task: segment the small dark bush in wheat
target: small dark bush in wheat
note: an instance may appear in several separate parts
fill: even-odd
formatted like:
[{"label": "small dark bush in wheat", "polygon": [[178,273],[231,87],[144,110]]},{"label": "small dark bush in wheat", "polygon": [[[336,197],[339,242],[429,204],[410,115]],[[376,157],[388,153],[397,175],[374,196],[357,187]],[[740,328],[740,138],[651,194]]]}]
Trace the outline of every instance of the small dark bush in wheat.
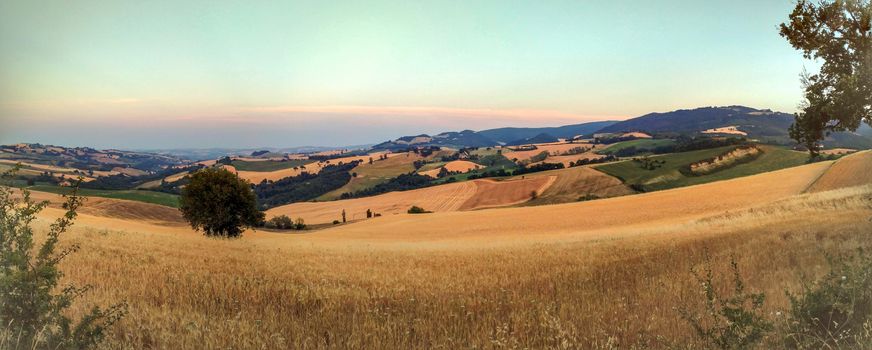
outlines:
[{"label": "small dark bush in wheat", "polygon": [[766,296],[762,293],[750,293],[746,291],[735,258],[731,256],[730,263],[733,276],[733,296],[720,295],[714,285],[711,256],[706,252],[704,259],[702,273],[693,268],[692,273],[702,289],[705,300],[704,312],[700,315],[692,312],[686,307],[679,308],[680,315],[690,324],[701,339],[720,349],[743,349],[751,347],[763,340],[764,335],[772,330],[773,326],[764,318],[761,309]]}]

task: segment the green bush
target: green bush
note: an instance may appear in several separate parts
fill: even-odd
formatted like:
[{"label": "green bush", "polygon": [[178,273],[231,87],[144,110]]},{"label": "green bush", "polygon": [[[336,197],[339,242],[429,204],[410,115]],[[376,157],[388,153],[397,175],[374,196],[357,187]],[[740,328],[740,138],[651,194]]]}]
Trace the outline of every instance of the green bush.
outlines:
[{"label": "green bush", "polygon": [[600,197],[596,195],[592,194],[586,194],[582,196],[581,196],[576,200],[579,201],[587,201],[600,199]]},{"label": "green bush", "polygon": [[[62,250],[58,248],[60,238],[73,223],[83,199],[77,195],[78,184],[66,198],[64,206],[66,213],[51,225],[47,237],[40,247],[36,250],[31,224],[41,210],[45,208],[47,202],[33,202],[27,189],[22,190],[22,199],[15,199],[12,188],[0,186],[0,349],[81,349],[94,347],[104,338],[106,330],[126,314],[127,304],[116,304],[105,309],[94,307],[76,323],[67,316],[67,311],[78,297],[90,290],[91,286],[80,287],[66,286],[58,294],[54,294],[64,273],[57,268],[62,260],[79,249],[75,244]],[[12,175],[14,170],[3,174],[6,179]]]},{"label": "green bush", "polygon": [[280,215],[272,218],[267,222],[268,227],[279,229],[294,229],[294,223],[292,219],[286,215]]},{"label": "green bush", "polygon": [[255,195],[249,182],[224,169],[214,168],[205,168],[192,174],[189,184],[183,189],[179,200],[181,213],[195,230],[203,230],[207,236],[236,237],[240,236],[244,228],[256,226],[263,221],[264,214],[258,210]]},{"label": "green bush", "polygon": [[430,211],[426,211],[426,210],[420,207],[416,206],[412,206],[407,212],[407,213],[412,214],[416,214],[431,213]]},{"label": "green bush", "polygon": [[704,258],[702,274],[693,268],[692,273],[699,284],[705,297],[704,304],[704,310],[701,314],[691,312],[687,307],[679,310],[680,314],[693,328],[696,333],[701,339],[717,348],[724,349],[742,349],[749,348],[762,341],[765,335],[773,329],[773,325],[764,318],[762,308],[766,296],[762,293],[748,293],[740,276],[735,258],[731,256],[730,263],[732,274],[733,296],[720,295],[715,287],[710,256],[706,253]]},{"label": "green bush", "polygon": [[872,350],[872,255],[866,254],[861,250],[858,256],[828,259],[832,270],[816,283],[803,285],[802,293],[798,295],[788,294],[791,305],[786,321],[785,342],[786,346],[794,348],[827,348],[864,347]]},{"label": "green bush", "polygon": [[306,229],[306,224],[305,224],[303,219],[301,218],[297,218],[294,224],[294,229],[298,230],[302,230]]}]

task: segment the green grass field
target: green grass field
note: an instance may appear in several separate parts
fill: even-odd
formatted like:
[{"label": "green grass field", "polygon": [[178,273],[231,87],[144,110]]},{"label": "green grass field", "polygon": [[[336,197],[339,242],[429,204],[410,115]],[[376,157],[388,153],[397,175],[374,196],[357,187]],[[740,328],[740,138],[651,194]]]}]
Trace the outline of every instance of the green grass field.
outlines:
[{"label": "green grass field", "polygon": [[633,140],[616,143],[596,152],[597,154],[609,155],[619,151],[630,147],[634,147],[638,149],[652,149],[658,147],[671,145],[675,143],[675,141],[671,139],[636,139],[638,140]]},{"label": "green grass field", "polygon": [[279,161],[246,161],[236,160],[232,161],[232,165],[240,171],[269,172],[292,168],[312,163],[315,161],[313,160],[298,160]]},{"label": "green grass field", "polygon": [[717,156],[730,150],[732,146],[703,150],[670,154],[650,157],[653,160],[665,160],[664,164],[653,170],[644,169],[639,162],[629,161],[607,164],[596,167],[596,169],[610,175],[617,177],[629,185],[635,185],[647,191],[653,191],[699,184],[736,178],[805,164],[808,159],[807,153],[793,151],[782,147],[761,145],[762,155],[750,162],[736,165],[710,174],[698,176],[687,176],[679,172],[680,168],[697,161]]},{"label": "green grass field", "polygon": [[[89,197],[99,197],[119,199],[136,201],[178,208],[179,204],[178,200],[179,196],[174,194],[153,191],[139,190],[102,190],[79,188],[79,195]],[[67,194],[72,190],[68,187],[63,187],[51,185],[37,185],[26,187],[30,190],[60,194]]]}]

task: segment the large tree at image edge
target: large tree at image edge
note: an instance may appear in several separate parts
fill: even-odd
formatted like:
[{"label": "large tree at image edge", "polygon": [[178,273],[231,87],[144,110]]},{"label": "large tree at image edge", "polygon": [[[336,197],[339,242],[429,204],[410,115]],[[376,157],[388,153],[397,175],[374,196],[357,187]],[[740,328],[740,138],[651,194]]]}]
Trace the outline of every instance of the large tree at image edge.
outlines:
[{"label": "large tree at image edge", "polygon": [[191,176],[190,182],[182,191],[180,199],[180,210],[185,218],[195,230],[203,230],[207,236],[236,237],[240,236],[244,229],[257,226],[264,218],[264,213],[257,209],[256,197],[251,188],[250,183],[227,170],[219,168],[207,168],[198,171]]},{"label": "large tree at image edge", "polygon": [[872,126],[872,32],[872,3],[868,0],[840,0],[815,2],[800,0],[789,17],[789,22],[781,24],[780,33],[796,49],[802,51],[805,58],[822,61],[821,72],[803,77],[805,100],[790,129],[790,136],[810,149],[812,156],[817,154],[816,145],[830,133],[838,131],[856,131],[862,121]]}]

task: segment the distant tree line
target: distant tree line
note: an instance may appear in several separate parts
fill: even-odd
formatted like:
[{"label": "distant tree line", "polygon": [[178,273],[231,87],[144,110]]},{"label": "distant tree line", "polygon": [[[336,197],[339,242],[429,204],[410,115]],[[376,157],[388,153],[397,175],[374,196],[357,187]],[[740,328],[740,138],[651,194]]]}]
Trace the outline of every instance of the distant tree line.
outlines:
[{"label": "distant tree line", "polygon": [[[82,183],[80,187],[89,189],[112,190],[127,190],[134,189],[138,186],[151,181],[160,180],[173,175],[188,171],[194,171],[202,167],[198,165],[180,168],[168,168],[153,174],[147,174],[139,176],[131,176],[123,174],[119,174],[107,176],[101,176],[92,181]],[[174,189],[170,186],[161,185],[165,188],[161,192],[178,193],[178,186]]]},{"label": "distant tree line", "polygon": [[354,192],[346,192],[341,195],[342,199],[365,197],[395,191],[403,191],[427,187],[433,185],[431,177],[411,172],[412,173],[402,174],[384,183],[382,183],[370,188]]},{"label": "distant tree line", "polygon": [[613,155],[608,155],[608,156],[597,158],[590,159],[586,158],[580,159],[575,162],[570,162],[568,167],[574,167],[592,164],[598,164],[616,161],[617,157]]},{"label": "distant tree line", "polygon": [[317,174],[305,172],[297,176],[284,178],[274,182],[264,181],[254,186],[254,190],[260,207],[266,209],[282,205],[314,199],[324,194],[342,187],[350,181],[352,177],[349,172],[361,162],[360,160],[338,165],[327,165]]},{"label": "distant tree line", "polygon": [[565,165],[562,163],[539,163],[534,165],[522,168],[517,169],[513,171],[513,175],[518,176],[516,175],[521,175],[538,172],[560,169],[564,169]]},{"label": "distant tree line", "polygon": [[297,230],[303,230],[306,228],[306,224],[302,218],[298,218],[295,220],[286,215],[278,215],[262,222],[258,226],[271,229],[290,230],[290,229]]}]

